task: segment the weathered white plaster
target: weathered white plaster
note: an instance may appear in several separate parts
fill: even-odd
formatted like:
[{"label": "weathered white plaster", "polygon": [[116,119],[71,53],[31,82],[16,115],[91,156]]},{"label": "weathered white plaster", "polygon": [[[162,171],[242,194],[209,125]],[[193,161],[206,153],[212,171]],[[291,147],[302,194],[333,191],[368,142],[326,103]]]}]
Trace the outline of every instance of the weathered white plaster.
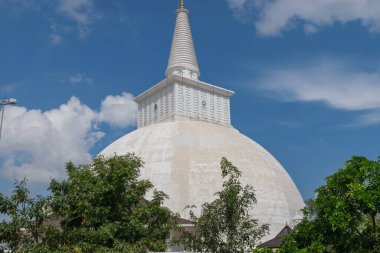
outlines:
[{"label": "weathered white plaster", "polygon": [[270,224],[270,235],[263,239],[272,239],[287,223],[291,224],[293,217],[298,217],[299,210],[305,206],[302,198],[291,178],[277,160],[263,148],[255,142],[240,133],[235,129],[207,122],[186,120],[188,121],[181,121],[158,123],[139,129],[121,138],[100,153],[109,156],[116,154],[120,155],[132,152],[141,157],[145,163],[141,171],[142,178],[149,179],[159,189],[167,193],[171,198],[164,203],[173,211],[177,212],[187,220],[189,212],[183,209],[188,205],[194,204],[197,206],[196,213],[199,214],[201,205],[206,201],[210,202],[215,198],[214,193],[221,189],[222,181],[220,169],[220,162],[222,157],[226,157],[242,171],[241,183],[252,185],[256,191],[257,203],[250,213],[261,222]]}]

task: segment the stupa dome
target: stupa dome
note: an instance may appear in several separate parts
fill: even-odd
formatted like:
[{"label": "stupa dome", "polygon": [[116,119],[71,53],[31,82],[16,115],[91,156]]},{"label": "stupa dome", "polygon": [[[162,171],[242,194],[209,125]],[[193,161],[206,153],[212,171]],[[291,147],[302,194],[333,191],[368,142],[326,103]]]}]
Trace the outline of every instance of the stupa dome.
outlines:
[{"label": "stupa dome", "polygon": [[220,164],[221,158],[225,157],[242,171],[241,183],[254,186],[256,192],[257,204],[253,208],[251,212],[254,218],[258,218],[261,224],[270,224],[270,234],[267,238],[273,238],[286,224],[290,224],[300,209],[304,207],[304,203],[293,181],[281,165],[271,154],[258,144],[240,133],[236,129],[208,122],[185,120],[179,121],[159,123],[138,129],[128,134],[116,141],[100,153],[108,156],[132,152],[141,157],[145,163],[141,171],[141,177],[152,181],[156,188],[163,191],[169,195],[170,199],[166,201],[165,206],[180,214],[182,218],[188,218],[188,210],[183,209],[188,205],[196,204],[196,214],[200,213],[201,205],[205,202],[211,202],[215,198],[214,193],[222,188],[222,182]]},{"label": "stupa dome", "polygon": [[231,126],[230,107],[230,99],[234,92],[199,80],[200,71],[197,61],[191,34],[188,16],[188,12],[181,0],[181,7],[176,11],[177,18],[170,57],[165,79],[144,92],[134,99],[138,104],[138,113],[137,117],[138,129],[126,135],[113,143],[100,153],[105,156],[120,155],[134,153],[141,158],[145,163],[141,171],[141,178],[150,180],[158,190],[164,191],[170,198],[164,204],[173,211],[180,214],[181,218],[189,219],[189,211],[184,208],[189,205],[196,205],[195,214],[199,216],[202,203],[214,201],[215,193],[222,188],[222,180],[220,166],[221,158],[225,157],[242,171],[241,181],[243,185],[249,184],[255,188],[256,192],[257,204],[252,209],[250,214],[262,224],[270,224],[270,234],[263,239],[271,239],[281,231],[286,224],[292,224],[295,219],[299,219],[299,210],[305,206],[301,196],[292,180],[285,170],[273,156],[257,143],[240,133]]}]

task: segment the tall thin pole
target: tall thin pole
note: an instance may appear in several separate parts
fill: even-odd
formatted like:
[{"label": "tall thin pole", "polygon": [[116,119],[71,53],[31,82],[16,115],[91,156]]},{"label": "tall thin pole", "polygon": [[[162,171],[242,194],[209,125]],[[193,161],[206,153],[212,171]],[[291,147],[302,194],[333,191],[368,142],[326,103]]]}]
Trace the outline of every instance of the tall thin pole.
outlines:
[{"label": "tall thin pole", "polygon": [[0,127],[0,139],[1,141],[2,133],[3,119],[4,117],[5,105],[6,104],[2,103],[2,113]]},{"label": "tall thin pole", "polygon": [[17,102],[17,100],[13,98],[10,99],[0,100],[0,104],[2,107],[1,119],[0,126],[0,139],[1,141],[2,134],[2,130],[4,117],[5,107],[7,105],[15,105]]}]

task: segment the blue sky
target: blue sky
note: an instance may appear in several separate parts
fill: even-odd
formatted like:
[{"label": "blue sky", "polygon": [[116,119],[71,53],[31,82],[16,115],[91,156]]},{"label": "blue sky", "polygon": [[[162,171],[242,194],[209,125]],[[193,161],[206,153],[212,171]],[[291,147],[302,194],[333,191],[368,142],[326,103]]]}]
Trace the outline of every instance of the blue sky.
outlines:
[{"label": "blue sky", "polygon": [[[201,80],[236,91],[232,99],[232,123],[234,127],[266,148],[282,163],[292,177],[305,199],[313,197],[313,190],[324,182],[325,177],[335,172],[351,155],[362,155],[375,160],[380,154],[380,3],[376,0],[315,0],[311,1],[299,0],[189,0],[184,3],[190,11],[190,20],[199,63],[202,73]],[[133,97],[163,79],[168,60],[178,0],[137,1],[121,0],[0,0],[0,94],[1,98],[16,97],[19,105],[6,108],[2,140],[0,144],[0,192],[9,193],[15,180],[26,176],[36,191],[44,192],[51,177],[63,178],[65,161],[71,160],[77,163],[85,163],[113,141],[134,129],[136,105],[132,101]]]}]

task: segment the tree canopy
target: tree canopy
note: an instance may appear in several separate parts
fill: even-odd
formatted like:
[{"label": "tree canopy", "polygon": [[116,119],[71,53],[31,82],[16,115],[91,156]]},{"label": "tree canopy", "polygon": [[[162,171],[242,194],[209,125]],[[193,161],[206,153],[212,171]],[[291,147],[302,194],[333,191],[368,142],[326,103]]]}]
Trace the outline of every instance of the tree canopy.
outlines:
[{"label": "tree canopy", "polygon": [[248,185],[244,186],[240,183],[241,171],[225,158],[221,160],[221,173],[224,180],[222,191],[215,193],[216,198],[212,203],[203,203],[201,213],[198,218],[191,212],[191,217],[197,227],[195,235],[187,235],[182,238],[182,241],[185,245],[187,249],[197,252],[224,253],[242,253],[254,247],[259,239],[263,237],[268,231],[268,225],[259,225],[258,221],[250,216],[249,210],[257,203],[253,187]]},{"label": "tree canopy", "polygon": [[[48,226],[43,226],[43,223],[49,216],[46,210],[50,199],[38,195],[36,198],[32,198],[29,191],[26,187],[26,180],[22,180],[21,182],[15,182],[15,188],[9,198],[0,193],[0,214],[5,215],[8,219],[1,222],[0,225],[0,243],[6,243],[14,252],[16,249],[20,252],[27,252],[27,249],[34,247],[48,230]],[[4,246],[0,246],[0,252],[4,251]]]},{"label": "tree canopy", "polygon": [[[54,180],[50,183],[51,196],[47,198],[29,199],[24,196],[27,191],[24,184],[18,185],[11,198],[7,198],[1,195],[0,202],[0,211],[11,218],[9,222],[4,221],[2,225],[5,229],[0,229],[0,241],[9,245],[13,252],[23,252],[21,248],[26,248],[28,252],[130,252],[165,251],[167,234],[175,227],[175,216],[169,209],[162,207],[163,202],[168,197],[165,193],[154,190],[152,183],[147,180],[139,180],[140,168],[143,164],[141,159],[131,154],[123,156],[115,156],[107,158],[101,156],[94,159],[90,164],[77,166],[72,163],[66,165],[68,179],[61,182]],[[59,217],[60,222],[59,226],[47,226],[46,222],[55,217]],[[20,220],[19,216],[13,215],[15,207],[20,207],[20,212],[26,217]],[[143,198],[149,191],[153,191],[153,198],[150,202]],[[19,235],[13,238],[7,234]],[[33,224],[42,230],[34,229]],[[29,204],[24,206],[22,201]]]},{"label": "tree canopy", "polygon": [[380,161],[371,161],[364,157],[354,157],[345,163],[346,167],[331,176],[327,177],[326,184],[316,190],[316,198],[307,202],[307,206],[304,210],[305,217],[300,224],[297,225],[289,237],[284,240],[281,252],[314,252],[318,253],[329,252],[348,253],[352,252],[359,253],[380,252],[380,242],[379,238],[380,226]]}]

